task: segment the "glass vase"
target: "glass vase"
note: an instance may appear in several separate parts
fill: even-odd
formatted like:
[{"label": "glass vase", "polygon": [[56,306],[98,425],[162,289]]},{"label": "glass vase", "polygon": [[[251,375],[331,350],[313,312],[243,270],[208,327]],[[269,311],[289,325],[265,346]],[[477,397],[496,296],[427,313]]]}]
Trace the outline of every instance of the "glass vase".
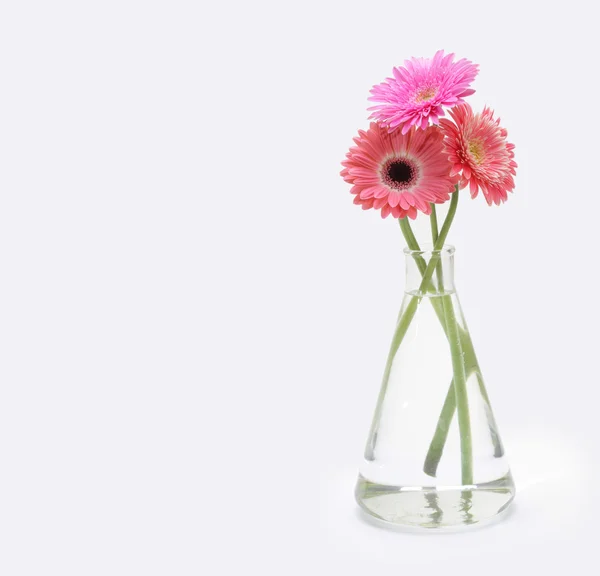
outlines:
[{"label": "glass vase", "polygon": [[356,488],[356,500],[363,510],[380,521],[402,526],[420,528],[457,528],[490,520],[506,509],[514,498],[515,488],[468,329],[463,316],[454,284],[454,247],[446,246],[441,250],[405,251],[406,269],[405,293],[392,342]]}]

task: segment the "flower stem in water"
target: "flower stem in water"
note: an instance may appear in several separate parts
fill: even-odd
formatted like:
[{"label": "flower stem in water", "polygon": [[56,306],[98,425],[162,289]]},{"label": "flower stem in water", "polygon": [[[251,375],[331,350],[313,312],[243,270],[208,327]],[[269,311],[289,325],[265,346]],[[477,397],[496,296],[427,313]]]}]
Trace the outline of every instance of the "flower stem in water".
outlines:
[{"label": "flower stem in water", "polygon": [[[373,445],[376,435],[375,427],[379,421],[382,407],[386,392],[393,361],[401,343],[416,313],[421,296],[413,296],[409,302],[402,316],[399,318],[389,351],[384,373],[382,384],[373,421],[373,427],[369,435],[369,441],[366,448],[365,456],[367,460],[373,460]],[[456,192],[452,194],[449,210],[437,240],[434,246],[434,250],[439,252],[442,248],[446,239],[455,214],[458,200],[458,187],[457,185]],[[424,271],[421,283],[419,287],[419,294],[428,290],[437,262],[437,258],[431,258]]]}]

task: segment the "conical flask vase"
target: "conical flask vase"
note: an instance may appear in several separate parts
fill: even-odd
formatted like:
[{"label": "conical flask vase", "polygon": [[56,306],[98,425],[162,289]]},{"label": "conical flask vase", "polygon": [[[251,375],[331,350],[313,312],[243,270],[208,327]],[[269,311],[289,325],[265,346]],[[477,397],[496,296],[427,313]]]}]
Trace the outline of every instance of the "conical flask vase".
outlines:
[{"label": "conical flask vase", "polygon": [[[407,273],[406,290],[393,339],[356,489],[356,500],[366,513],[386,523],[419,528],[456,528],[491,520],[508,507],[515,494],[513,481],[470,336],[453,283],[453,247],[441,251],[419,252],[406,251]],[[423,274],[433,258],[436,272],[429,281]]]}]

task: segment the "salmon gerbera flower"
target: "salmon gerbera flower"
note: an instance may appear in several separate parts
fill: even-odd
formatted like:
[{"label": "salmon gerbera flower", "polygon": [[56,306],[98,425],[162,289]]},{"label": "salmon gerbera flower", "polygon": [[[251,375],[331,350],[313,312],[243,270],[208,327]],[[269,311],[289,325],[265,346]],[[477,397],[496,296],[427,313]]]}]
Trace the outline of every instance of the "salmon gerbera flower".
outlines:
[{"label": "salmon gerbera flower", "polygon": [[391,133],[384,127],[376,123],[372,123],[367,131],[359,130],[359,136],[353,140],[356,145],[350,149],[346,156],[341,174],[345,181],[353,185],[351,192],[355,196],[354,203],[362,206],[363,209],[380,209],[383,219],[391,214],[395,218],[416,218],[418,210],[426,214],[432,213],[430,203],[442,203],[448,200],[459,178],[449,175],[452,167],[443,148],[443,135],[438,127],[430,127],[425,130],[410,129],[405,135],[398,131]]},{"label": "salmon gerbera flower", "polygon": [[475,198],[481,190],[488,204],[499,204],[507,200],[507,193],[514,189],[517,164],[514,160],[514,145],[506,141],[507,131],[500,126],[500,119],[494,119],[494,112],[486,106],[482,113],[474,114],[469,104],[462,104],[449,112],[455,122],[443,118],[440,122],[445,138],[445,148],[452,166],[452,175],[461,174],[461,188],[469,185],[471,197]]},{"label": "salmon gerbera flower", "polygon": [[406,60],[403,67],[393,68],[393,78],[388,78],[382,83],[373,87],[369,100],[379,103],[368,109],[373,112],[371,118],[387,126],[390,132],[401,126],[402,133],[406,133],[412,125],[424,129],[430,124],[438,124],[439,118],[444,115],[443,107],[450,108],[463,102],[463,98],[476,92],[468,87],[478,73],[478,66],[465,59],[454,62],[454,54],[444,55],[444,50],[439,50],[432,59],[416,58]]}]

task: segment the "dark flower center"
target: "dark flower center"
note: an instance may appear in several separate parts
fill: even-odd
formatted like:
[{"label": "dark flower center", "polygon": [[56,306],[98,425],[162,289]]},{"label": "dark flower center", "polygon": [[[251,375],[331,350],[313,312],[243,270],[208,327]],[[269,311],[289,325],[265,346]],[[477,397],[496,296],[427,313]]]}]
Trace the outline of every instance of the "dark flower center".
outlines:
[{"label": "dark flower center", "polygon": [[410,187],[414,182],[416,178],[416,170],[414,164],[410,160],[401,158],[395,158],[390,160],[383,166],[382,173],[382,179],[389,187],[398,190],[404,190]]},{"label": "dark flower center", "polygon": [[394,183],[403,184],[408,183],[412,178],[413,170],[411,166],[407,163],[403,161],[394,161],[388,168],[388,176]]}]

